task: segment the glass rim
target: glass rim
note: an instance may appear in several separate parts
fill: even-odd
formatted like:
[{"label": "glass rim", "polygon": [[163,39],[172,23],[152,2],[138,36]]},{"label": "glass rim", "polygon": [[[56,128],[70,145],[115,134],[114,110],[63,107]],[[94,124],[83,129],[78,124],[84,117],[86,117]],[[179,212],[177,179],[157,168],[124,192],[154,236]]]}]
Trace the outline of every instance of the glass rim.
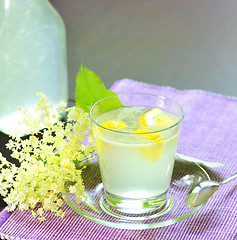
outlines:
[{"label": "glass rim", "polygon": [[[112,95],[101,99],[92,105],[89,111],[89,116],[92,122],[99,127],[105,130],[110,132],[123,134],[132,135],[144,135],[162,132],[169,130],[180,124],[183,121],[184,117],[184,111],[181,105],[179,104],[175,101],[167,97],[160,95],[145,93],[116,93],[117,95]],[[97,123],[92,116],[92,112],[95,106],[101,102],[109,98],[118,97],[119,97],[119,95],[142,95],[151,96],[159,98],[168,100],[168,101],[172,102],[179,108],[181,112],[181,116],[179,118],[176,123],[166,128],[154,131],[143,133],[138,133],[126,132],[110,129],[104,127]]]}]

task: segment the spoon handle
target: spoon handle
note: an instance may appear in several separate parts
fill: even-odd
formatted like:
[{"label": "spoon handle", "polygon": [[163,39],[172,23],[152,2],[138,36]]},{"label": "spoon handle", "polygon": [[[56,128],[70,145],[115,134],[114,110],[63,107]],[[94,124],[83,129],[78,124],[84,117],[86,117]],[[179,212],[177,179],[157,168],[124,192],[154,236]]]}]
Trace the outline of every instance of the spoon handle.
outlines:
[{"label": "spoon handle", "polygon": [[231,176],[225,179],[218,184],[224,184],[232,180],[237,177],[237,173],[236,173]]}]

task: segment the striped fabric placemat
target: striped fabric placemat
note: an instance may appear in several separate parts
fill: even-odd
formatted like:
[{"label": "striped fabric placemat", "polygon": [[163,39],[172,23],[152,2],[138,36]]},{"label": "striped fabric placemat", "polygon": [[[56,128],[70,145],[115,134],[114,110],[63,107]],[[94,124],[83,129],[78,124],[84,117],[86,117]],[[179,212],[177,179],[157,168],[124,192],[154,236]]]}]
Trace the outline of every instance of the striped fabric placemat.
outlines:
[{"label": "striped fabric placemat", "polygon": [[[117,229],[100,225],[92,222],[82,217],[69,208],[65,202],[62,209],[67,211],[66,217],[62,219],[54,217],[51,213],[47,213],[48,220],[42,223],[33,218],[29,211],[21,212],[17,210],[10,214],[3,210],[0,214],[0,236],[4,239],[23,239],[58,240],[62,239],[69,240],[88,240],[101,239],[105,240],[109,239],[114,240],[149,240],[168,239],[187,240],[192,239],[205,240],[218,239],[233,240],[237,239],[237,209],[236,205],[237,195],[237,189],[236,180],[225,185],[221,186],[219,191],[208,201],[201,210],[189,218],[181,222],[166,227],[146,230],[129,230]],[[212,162],[220,162],[230,166],[211,169],[206,169],[213,180],[220,181],[237,171],[237,99],[199,90],[189,90],[183,91],[167,87],[161,87],[147,84],[127,79],[115,82],[111,89],[116,92],[139,92],[163,95],[176,101],[184,108],[185,114],[182,131],[178,148],[178,152],[182,154]]]}]

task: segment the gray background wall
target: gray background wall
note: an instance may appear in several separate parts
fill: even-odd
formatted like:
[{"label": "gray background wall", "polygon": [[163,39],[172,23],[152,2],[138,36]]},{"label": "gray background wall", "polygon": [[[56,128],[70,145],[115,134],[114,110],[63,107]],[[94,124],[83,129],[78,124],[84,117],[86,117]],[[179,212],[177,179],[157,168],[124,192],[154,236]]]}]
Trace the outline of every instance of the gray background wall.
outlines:
[{"label": "gray background wall", "polygon": [[74,99],[75,78],[81,62],[98,74],[108,88],[113,82],[122,78],[130,78],[136,80],[159,85],[168,85],[180,89],[189,89],[196,88],[233,96],[237,96],[237,0],[232,0],[102,0],[49,0],[58,11],[64,20],[67,31],[68,57],[69,83],[69,98]]}]

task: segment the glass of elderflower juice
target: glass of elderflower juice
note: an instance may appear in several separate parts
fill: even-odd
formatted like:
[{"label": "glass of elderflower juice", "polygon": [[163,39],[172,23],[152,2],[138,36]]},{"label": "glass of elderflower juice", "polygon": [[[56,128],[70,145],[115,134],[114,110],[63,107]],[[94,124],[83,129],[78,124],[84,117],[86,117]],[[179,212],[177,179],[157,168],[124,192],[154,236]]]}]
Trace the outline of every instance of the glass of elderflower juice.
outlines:
[{"label": "glass of elderflower juice", "polygon": [[90,111],[90,117],[92,121],[97,153],[104,191],[105,198],[109,205],[115,209],[126,213],[139,214],[154,211],[160,208],[166,201],[167,196],[166,194],[170,184],[175,160],[175,156],[183,117],[183,108],[175,102],[165,97],[155,95],[145,94],[126,93],[112,96],[103,99],[94,104]]}]

